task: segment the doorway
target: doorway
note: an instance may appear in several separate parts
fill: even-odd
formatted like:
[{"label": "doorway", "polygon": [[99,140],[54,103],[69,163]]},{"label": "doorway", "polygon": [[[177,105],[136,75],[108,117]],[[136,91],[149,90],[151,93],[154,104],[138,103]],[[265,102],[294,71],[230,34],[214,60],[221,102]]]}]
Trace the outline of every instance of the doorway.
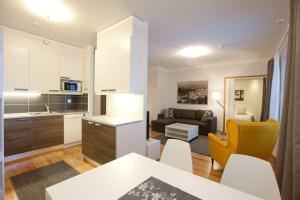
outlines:
[{"label": "doorway", "polygon": [[262,110],[265,95],[266,81],[267,76],[263,75],[255,76],[231,77],[224,77],[225,87],[225,92],[224,97],[225,95],[224,101],[225,99],[224,108],[224,132],[226,129],[226,120],[233,119],[237,121],[252,122],[257,121],[261,121],[263,112],[263,108]]}]

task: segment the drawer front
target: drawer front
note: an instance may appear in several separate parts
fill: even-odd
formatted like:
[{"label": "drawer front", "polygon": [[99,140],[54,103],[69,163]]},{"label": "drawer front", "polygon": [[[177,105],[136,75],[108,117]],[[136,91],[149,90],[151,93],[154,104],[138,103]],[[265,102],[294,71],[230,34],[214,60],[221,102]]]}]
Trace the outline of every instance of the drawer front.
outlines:
[{"label": "drawer front", "polygon": [[93,122],[89,122],[86,120],[82,120],[82,153],[92,159],[95,160],[95,150],[94,146],[96,145],[95,136],[95,131]]},{"label": "drawer front", "polygon": [[97,159],[96,161],[102,164],[109,162],[115,159],[116,159],[116,134],[115,129],[116,128],[105,125],[101,125],[100,127],[97,127],[96,141],[100,141],[100,145],[96,145],[95,147],[97,152],[96,157],[97,155]]},{"label": "drawer front", "polygon": [[59,145],[63,144],[64,136],[64,131],[63,116],[48,116],[46,117],[36,117],[32,119],[32,126],[33,146],[33,150],[39,149],[52,146]]},{"label": "drawer front", "polygon": [[86,120],[82,120],[83,133],[82,144],[82,148],[83,154],[84,154],[95,161],[101,164],[103,164],[113,160],[116,158],[116,135],[115,128],[113,127],[96,123],[90,122]]},{"label": "drawer front", "polygon": [[24,118],[20,119],[6,119],[4,122],[4,155],[7,156],[13,155],[15,154],[27,152],[32,150],[32,141],[31,126],[31,122],[32,124],[31,118]]}]

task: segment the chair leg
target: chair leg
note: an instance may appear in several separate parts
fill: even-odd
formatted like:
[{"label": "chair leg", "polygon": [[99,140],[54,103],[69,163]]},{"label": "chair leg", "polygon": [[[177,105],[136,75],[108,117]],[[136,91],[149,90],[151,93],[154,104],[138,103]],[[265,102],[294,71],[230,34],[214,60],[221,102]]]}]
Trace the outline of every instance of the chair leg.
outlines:
[{"label": "chair leg", "polygon": [[215,159],[211,158],[211,164],[212,162],[211,168],[213,168],[214,160]]}]

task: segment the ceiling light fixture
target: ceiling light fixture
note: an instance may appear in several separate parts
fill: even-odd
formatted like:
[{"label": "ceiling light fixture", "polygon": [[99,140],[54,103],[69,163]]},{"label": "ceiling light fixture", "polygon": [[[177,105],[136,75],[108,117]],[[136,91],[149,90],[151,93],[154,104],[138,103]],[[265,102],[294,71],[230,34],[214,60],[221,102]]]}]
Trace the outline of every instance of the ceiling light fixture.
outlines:
[{"label": "ceiling light fixture", "polygon": [[72,18],[72,14],[70,10],[65,6],[61,0],[25,0],[25,2],[28,8],[37,15],[49,20],[53,21],[62,22],[66,22],[71,20]]},{"label": "ceiling light fixture", "polygon": [[179,51],[179,54],[185,57],[195,58],[198,57],[206,55],[210,53],[210,50],[207,48],[203,46],[192,46],[184,48]]}]

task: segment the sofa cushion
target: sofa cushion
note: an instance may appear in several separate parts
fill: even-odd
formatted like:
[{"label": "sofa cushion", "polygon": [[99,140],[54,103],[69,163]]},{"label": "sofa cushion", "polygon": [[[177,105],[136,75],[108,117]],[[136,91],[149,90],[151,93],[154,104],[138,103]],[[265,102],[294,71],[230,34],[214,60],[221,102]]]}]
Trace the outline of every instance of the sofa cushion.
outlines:
[{"label": "sofa cushion", "polygon": [[167,125],[171,124],[175,122],[174,119],[170,118],[165,118],[167,119],[159,119],[151,121],[152,124],[156,124]]},{"label": "sofa cushion", "polygon": [[180,118],[181,110],[182,109],[173,109],[173,113],[175,118]]},{"label": "sofa cushion", "polygon": [[204,113],[201,120],[205,122],[206,121],[213,118],[214,116],[212,111],[206,110],[208,111],[204,111],[206,112]]},{"label": "sofa cushion", "polygon": [[167,118],[168,118],[168,116],[167,109],[162,109],[161,114],[162,114],[164,119]]},{"label": "sofa cushion", "polygon": [[190,119],[195,120],[195,110],[188,110],[182,109],[180,113],[180,116],[177,118]]},{"label": "sofa cushion", "polygon": [[162,117],[166,119],[167,118],[174,118],[174,109],[172,108],[168,108],[170,109],[163,109],[161,113],[164,117]]},{"label": "sofa cushion", "polygon": [[197,125],[203,127],[204,127],[208,124],[207,123],[202,121],[196,120],[187,119],[179,118],[175,118],[175,122],[177,123],[181,123],[188,124]]},{"label": "sofa cushion", "polygon": [[167,112],[168,112],[168,118],[174,118],[174,109],[173,108],[169,108]]},{"label": "sofa cushion", "polygon": [[203,115],[205,112],[205,110],[196,110],[195,113],[195,119],[197,120],[201,120],[203,116]]}]

